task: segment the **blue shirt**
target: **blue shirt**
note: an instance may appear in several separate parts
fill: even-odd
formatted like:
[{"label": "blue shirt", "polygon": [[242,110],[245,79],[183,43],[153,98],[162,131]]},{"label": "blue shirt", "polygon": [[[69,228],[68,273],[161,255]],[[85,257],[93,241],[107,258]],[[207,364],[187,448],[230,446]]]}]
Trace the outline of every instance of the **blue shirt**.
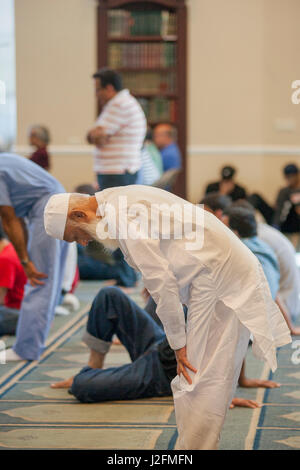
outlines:
[{"label": "blue shirt", "polygon": [[242,240],[245,245],[251,250],[253,254],[257,257],[261,264],[265,275],[268,282],[272,297],[274,299],[276,298],[279,287],[279,283],[280,275],[279,266],[276,255],[270,246],[260,239],[260,238],[256,236],[249,238],[243,238]]},{"label": "blue shirt", "polygon": [[179,148],[176,143],[173,143],[160,150],[162,158],[163,166],[163,170],[166,171],[172,169],[180,169],[181,167],[181,154]]},{"label": "blue shirt", "polygon": [[10,206],[14,208],[17,217],[23,217],[27,216],[29,212],[36,202],[45,196],[57,193],[65,192],[63,186],[52,176],[46,171],[26,158],[14,154],[4,153],[0,153],[0,206]]}]

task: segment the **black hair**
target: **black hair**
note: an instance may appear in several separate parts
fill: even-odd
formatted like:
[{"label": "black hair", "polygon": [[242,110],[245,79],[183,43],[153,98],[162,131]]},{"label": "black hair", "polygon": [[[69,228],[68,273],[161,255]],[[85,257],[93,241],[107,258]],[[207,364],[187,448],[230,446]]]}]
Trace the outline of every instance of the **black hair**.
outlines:
[{"label": "black hair", "polygon": [[213,211],[219,210],[220,209],[223,211],[227,208],[232,204],[232,200],[229,196],[223,195],[217,192],[212,192],[208,194],[200,201],[200,204],[203,204],[207,206]]},{"label": "black hair", "polygon": [[250,210],[243,207],[230,207],[224,211],[224,215],[227,215],[229,219],[229,227],[233,230],[237,231],[241,238],[248,238],[253,237],[257,235],[257,224],[255,218],[254,212]]},{"label": "black hair", "polygon": [[292,163],[287,165],[283,168],[283,172],[285,176],[289,176],[298,174],[299,172],[298,166],[296,164]]},{"label": "black hair", "polygon": [[101,85],[104,89],[108,84],[112,85],[117,92],[121,91],[123,87],[122,80],[121,76],[115,71],[106,67],[98,70],[93,76],[94,79],[98,78],[101,83]]}]

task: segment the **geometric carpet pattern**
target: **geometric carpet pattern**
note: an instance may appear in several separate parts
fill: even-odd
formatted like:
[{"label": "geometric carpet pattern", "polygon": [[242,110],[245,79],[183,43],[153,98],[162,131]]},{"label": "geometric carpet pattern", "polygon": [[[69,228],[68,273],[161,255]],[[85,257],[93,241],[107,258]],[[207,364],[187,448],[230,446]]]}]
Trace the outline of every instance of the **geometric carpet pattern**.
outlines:
[{"label": "geometric carpet pattern", "polygon": [[[0,364],[0,449],[164,449],[173,448],[176,441],[176,429],[173,402],[172,397],[91,404],[81,404],[65,389],[51,389],[49,384],[74,375],[87,363],[88,348],[80,341],[86,325],[88,310],[91,302],[101,286],[101,283],[80,283],[77,294],[81,301],[81,308],[79,312],[65,317],[56,317],[44,352],[39,362],[23,362],[19,364]],[[106,358],[105,367],[111,367],[127,363],[131,359],[122,345],[113,345]],[[141,304],[140,287],[130,294],[134,300]],[[13,338],[9,338],[8,343],[13,342]]]},{"label": "geometric carpet pattern", "polygon": [[[280,389],[267,389],[264,394],[263,400],[264,406],[261,410],[257,425],[257,429],[253,445],[253,449],[258,450],[274,449],[281,450],[291,450],[300,449],[300,365],[293,364],[292,357],[295,351],[290,344],[278,350],[278,368],[274,373],[270,372],[269,379],[281,383]],[[292,340],[297,341],[296,336]]]},{"label": "geometric carpet pattern", "polygon": [[[236,396],[255,400],[264,406],[254,409],[236,408],[229,410],[223,431],[220,449],[272,450],[300,450],[300,365],[292,362],[292,357],[295,351],[290,344],[278,349],[277,353],[278,369],[273,373],[263,363],[254,358],[249,347],[246,359],[246,370],[249,377],[273,380],[281,384],[280,388],[268,389],[237,389]],[[293,337],[293,341],[299,341],[300,337]],[[260,364],[260,371],[257,369]]]},{"label": "geometric carpet pattern", "polygon": [[[89,404],[81,404],[64,389],[51,389],[49,384],[71,376],[78,372],[86,363],[89,349],[80,341],[85,327],[90,304],[104,282],[81,282],[76,293],[81,303],[81,310],[65,317],[55,317],[44,352],[39,362],[24,362],[16,364],[0,364],[0,449],[174,449],[176,443],[177,435],[172,397]],[[294,351],[289,344],[278,351],[278,369],[273,375],[263,363],[253,358],[249,348],[246,363],[246,373],[252,377],[268,377],[282,383],[281,388],[270,390],[255,390],[237,389],[237,395],[264,403],[263,407],[255,410],[239,408],[229,409],[221,438],[220,449],[300,449],[300,366],[292,364],[291,357]],[[113,345],[106,358],[105,368],[127,363],[130,359],[124,347],[120,345]],[[138,303],[143,304],[140,294],[141,285],[128,294]],[[13,342],[13,338],[2,338],[8,346]]]}]

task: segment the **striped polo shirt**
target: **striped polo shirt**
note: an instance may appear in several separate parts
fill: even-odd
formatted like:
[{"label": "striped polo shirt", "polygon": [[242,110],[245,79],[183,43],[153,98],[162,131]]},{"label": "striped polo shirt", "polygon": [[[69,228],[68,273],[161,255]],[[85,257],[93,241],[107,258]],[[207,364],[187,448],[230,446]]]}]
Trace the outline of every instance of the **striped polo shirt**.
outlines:
[{"label": "striped polo shirt", "polygon": [[131,95],[127,89],[123,89],[107,102],[97,120],[95,125],[104,127],[109,138],[107,143],[99,148],[95,148],[94,161],[94,171],[98,174],[122,174],[126,172],[133,173],[139,170],[142,164],[141,157],[141,152],[146,132],[146,119],[143,111],[137,100]]}]

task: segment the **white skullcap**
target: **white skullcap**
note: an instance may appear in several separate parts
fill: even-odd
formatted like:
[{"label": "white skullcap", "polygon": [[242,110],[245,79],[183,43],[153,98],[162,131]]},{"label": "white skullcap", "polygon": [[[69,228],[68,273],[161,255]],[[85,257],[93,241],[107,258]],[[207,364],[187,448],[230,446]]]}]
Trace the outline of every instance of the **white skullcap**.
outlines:
[{"label": "white skullcap", "polygon": [[67,219],[68,209],[69,203],[70,193],[63,193],[57,194],[51,196],[46,205],[44,211],[44,224],[46,232],[51,237],[63,240],[64,233]]}]

